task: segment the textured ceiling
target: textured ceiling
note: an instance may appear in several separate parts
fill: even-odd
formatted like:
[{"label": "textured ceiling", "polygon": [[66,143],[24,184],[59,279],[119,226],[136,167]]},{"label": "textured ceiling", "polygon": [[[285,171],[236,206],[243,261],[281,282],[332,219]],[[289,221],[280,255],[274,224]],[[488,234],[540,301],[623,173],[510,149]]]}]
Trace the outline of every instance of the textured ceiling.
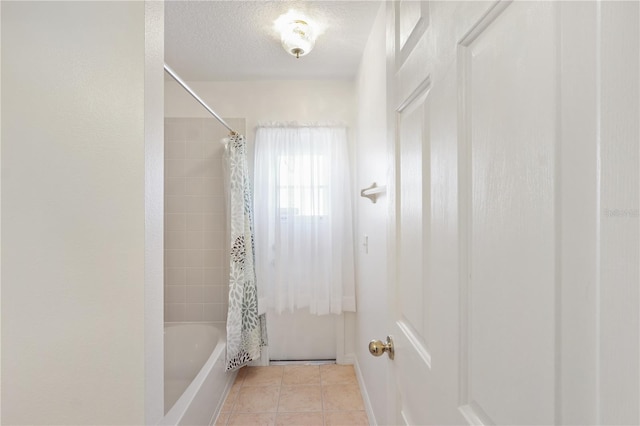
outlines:
[{"label": "textured ceiling", "polygon": [[[165,1],[165,61],[185,80],[196,81],[278,79],[342,79],[354,77],[376,14],[380,6],[380,1],[243,1],[183,1]],[[315,47],[307,56],[297,59],[285,52],[273,27],[274,20],[291,9],[299,10],[324,27],[324,33],[318,37]]]}]

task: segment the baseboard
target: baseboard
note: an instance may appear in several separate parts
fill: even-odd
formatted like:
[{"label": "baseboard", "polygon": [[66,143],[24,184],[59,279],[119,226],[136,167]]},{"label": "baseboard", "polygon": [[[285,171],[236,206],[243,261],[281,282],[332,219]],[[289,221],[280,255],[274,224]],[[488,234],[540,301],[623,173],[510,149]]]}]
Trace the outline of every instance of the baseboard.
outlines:
[{"label": "baseboard", "polygon": [[336,364],[349,365],[353,365],[355,361],[355,354],[351,353],[349,354],[338,354],[337,358],[336,359]]},{"label": "baseboard", "polygon": [[369,423],[370,426],[377,426],[378,424],[376,420],[365,384],[363,378],[362,373],[360,369],[357,357],[355,354],[350,354],[348,355],[352,360],[351,364],[353,364],[356,375],[360,389]]}]

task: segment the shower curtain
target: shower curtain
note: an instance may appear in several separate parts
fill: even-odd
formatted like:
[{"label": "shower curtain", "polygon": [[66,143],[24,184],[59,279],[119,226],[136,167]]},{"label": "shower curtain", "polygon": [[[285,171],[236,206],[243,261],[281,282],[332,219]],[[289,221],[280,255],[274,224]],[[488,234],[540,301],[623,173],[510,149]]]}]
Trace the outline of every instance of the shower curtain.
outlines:
[{"label": "shower curtain", "polygon": [[265,314],[258,311],[258,297],[256,283],[254,252],[253,213],[252,199],[246,154],[246,143],[243,135],[232,135],[225,149],[224,162],[227,197],[227,213],[230,224],[229,233],[230,266],[229,273],[229,300],[227,322],[226,371],[234,370],[260,357],[261,347],[266,345],[266,331]]}]

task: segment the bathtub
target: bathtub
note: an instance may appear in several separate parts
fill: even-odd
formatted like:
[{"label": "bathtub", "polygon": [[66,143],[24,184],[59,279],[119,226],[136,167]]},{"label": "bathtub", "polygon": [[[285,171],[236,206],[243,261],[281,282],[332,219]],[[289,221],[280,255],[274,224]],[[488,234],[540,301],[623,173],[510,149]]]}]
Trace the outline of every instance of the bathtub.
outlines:
[{"label": "bathtub", "polygon": [[221,408],[222,403],[232,384],[236,373],[224,373],[224,360],[226,343],[224,323],[219,324],[209,323],[166,323],[164,336],[165,360],[165,416],[159,425],[209,425],[213,423]]}]

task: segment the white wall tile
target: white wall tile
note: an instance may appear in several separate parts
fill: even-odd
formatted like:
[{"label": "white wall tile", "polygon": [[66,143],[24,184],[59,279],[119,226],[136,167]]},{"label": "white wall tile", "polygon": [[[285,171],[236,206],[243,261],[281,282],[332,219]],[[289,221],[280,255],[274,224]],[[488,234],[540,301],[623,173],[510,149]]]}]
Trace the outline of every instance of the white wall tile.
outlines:
[{"label": "white wall tile", "polygon": [[186,303],[186,287],[182,285],[174,286],[175,285],[170,285],[165,287],[166,292],[165,293],[165,303]]},{"label": "white wall tile", "polygon": [[219,143],[219,140],[209,144],[205,143],[203,147],[203,158],[208,159],[218,159],[220,162],[223,157],[224,149],[223,144]]},{"label": "white wall tile", "polygon": [[190,286],[186,286],[186,302],[189,303],[202,303],[203,301],[203,286],[194,286],[188,285]]},{"label": "white wall tile", "polygon": [[193,214],[199,214],[203,213],[204,209],[204,197],[192,196],[185,196],[184,201],[186,213]]},{"label": "white wall tile", "polygon": [[228,314],[228,305],[227,303],[223,303],[218,305],[221,307],[219,319],[218,321],[225,321]]},{"label": "white wall tile", "polygon": [[203,183],[203,195],[208,196],[223,197],[225,196],[224,187],[224,181],[216,178],[205,177],[202,181]]},{"label": "white wall tile", "polygon": [[165,219],[164,223],[165,227],[165,231],[180,231],[184,232],[187,229],[186,214],[178,213],[180,214],[169,213],[165,213]]},{"label": "white wall tile", "polygon": [[203,236],[201,231],[186,231],[186,248],[191,250],[192,249],[203,249]]},{"label": "white wall tile", "polygon": [[182,120],[178,118],[165,118],[165,133],[164,131],[165,138],[165,143],[167,142],[184,141],[185,139],[186,123]]},{"label": "white wall tile", "polygon": [[165,286],[183,286],[187,284],[186,272],[186,268],[165,268]]},{"label": "white wall tile", "polygon": [[186,191],[186,182],[184,177],[166,177],[165,180],[165,195],[172,196],[178,196],[185,195]]},{"label": "white wall tile", "polygon": [[217,204],[221,202],[219,201],[225,202],[223,201],[225,200],[220,197],[213,197],[209,196],[205,197],[202,197],[203,203],[203,213],[208,214],[213,214],[219,211]]},{"label": "white wall tile", "polygon": [[210,285],[223,286],[223,268],[203,268],[203,281],[204,285]]},{"label": "white wall tile", "polygon": [[167,321],[224,321],[226,316],[228,291],[225,284],[227,256],[223,250],[228,244],[226,240],[226,220],[222,163],[223,146],[219,141],[227,134],[216,121],[209,118],[173,118],[165,120],[165,315]]},{"label": "white wall tile", "polygon": [[222,290],[221,286],[205,285],[203,288],[203,303],[222,303]]},{"label": "white wall tile", "polygon": [[185,321],[186,304],[182,303],[166,303],[165,306],[165,321],[173,322],[180,321]]},{"label": "white wall tile", "polygon": [[200,286],[204,284],[203,277],[203,268],[186,268],[186,285],[191,286],[196,285],[200,285]]},{"label": "white wall tile", "polygon": [[185,321],[203,321],[203,303],[187,303],[185,306]]},{"label": "white wall tile", "polygon": [[186,231],[197,231],[202,232],[203,230],[204,216],[201,214],[187,214],[186,217]]},{"label": "white wall tile", "polygon": [[203,158],[203,142],[199,141],[188,141],[186,144],[186,158],[189,159],[199,159],[199,160]]},{"label": "white wall tile", "polygon": [[215,285],[213,290],[215,299],[219,303],[226,303],[229,301],[228,300],[225,296],[225,292],[224,290],[226,286],[220,285]]},{"label": "white wall tile", "polygon": [[215,214],[210,213],[202,215],[203,223],[202,230],[206,232],[219,232],[223,233],[226,232],[227,225],[225,222],[225,215]]},{"label": "white wall tile", "polygon": [[186,250],[171,250],[165,249],[165,268],[183,267],[186,266]]},{"label": "white wall tile", "polygon": [[186,257],[184,266],[191,267],[204,267],[204,254],[202,250],[186,250]]},{"label": "white wall tile", "polygon": [[[214,207],[211,212],[211,213],[219,215],[220,218],[225,216],[224,215],[226,214],[225,205],[226,201],[224,196],[216,196],[218,197],[213,197],[214,199],[213,203]],[[224,221],[219,222],[224,226]]]},{"label": "white wall tile", "polygon": [[222,250],[203,250],[203,266],[206,268],[221,268],[223,265],[223,254]]},{"label": "white wall tile", "polygon": [[227,301],[228,299],[229,293],[229,289],[227,285],[224,285],[220,287],[222,287],[223,295],[223,301]]},{"label": "white wall tile", "polygon": [[206,177],[219,179],[223,179],[222,157],[216,156],[211,156],[213,157],[206,158],[202,160],[202,165],[201,176]]},{"label": "white wall tile", "polygon": [[165,234],[165,249],[171,250],[172,249],[187,249],[187,236],[185,232],[179,231],[166,231]]},{"label": "white wall tile", "polygon": [[186,146],[185,142],[182,141],[178,142],[165,142],[165,159],[184,159],[186,154]]},{"label": "white wall tile", "polygon": [[203,306],[203,321],[225,321],[226,319],[223,314],[222,304],[216,303],[204,303]]},{"label": "white wall tile", "polygon": [[165,178],[172,177],[184,177],[186,168],[186,160],[182,159],[165,159]]},{"label": "white wall tile", "polygon": [[225,232],[202,232],[202,238],[203,244],[202,248],[208,250],[223,250],[223,245],[225,238]]},{"label": "white wall tile", "polygon": [[202,159],[185,159],[185,175],[191,177],[204,177],[206,174],[206,170],[207,165],[203,161]]},{"label": "white wall tile", "polygon": [[[186,180],[184,195],[201,196],[205,195],[205,183],[204,178],[200,177],[187,177]],[[219,189],[222,190],[222,188]]]},{"label": "white wall tile", "polygon": [[186,206],[184,201],[184,197],[176,196],[165,196],[165,214],[184,214],[186,211]]},{"label": "white wall tile", "polygon": [[185,118],[185,128],[186,126],[185,136],[187,141],[201,140],[203,136],[203,132],[202,119],[200,118]]}]

